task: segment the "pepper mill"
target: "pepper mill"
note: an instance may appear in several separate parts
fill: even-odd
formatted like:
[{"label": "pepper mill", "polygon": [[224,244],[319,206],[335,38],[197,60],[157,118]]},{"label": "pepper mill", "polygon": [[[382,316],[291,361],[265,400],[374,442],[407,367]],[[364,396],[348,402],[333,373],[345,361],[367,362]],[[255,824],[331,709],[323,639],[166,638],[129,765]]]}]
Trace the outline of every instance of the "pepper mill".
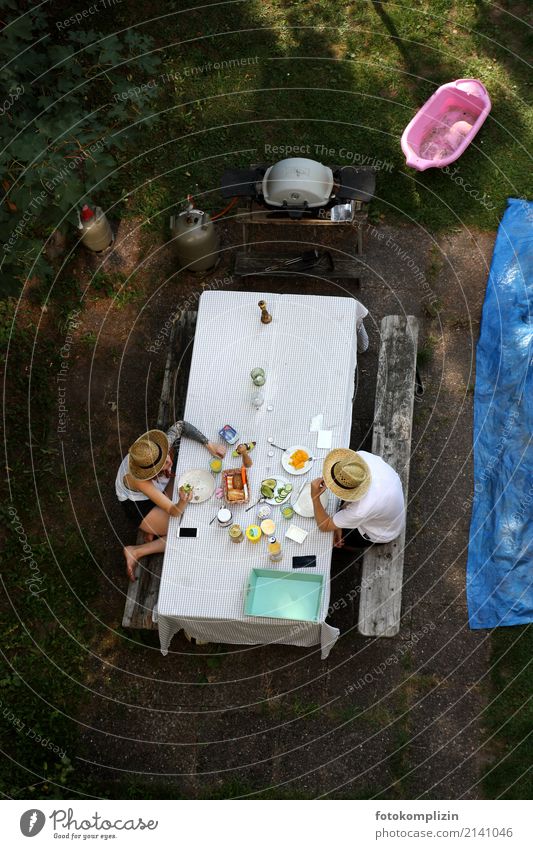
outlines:
[{"label": "pepper mill", "polygon": [[261,310],[261,322],[266,325],[272,321],[272,317],[267,310],[267,306],[265,301],[261,300],[258,304]]},{"label": "pepper mill", "polygon": [[239,444],[236,449],[237,453],[241,456],[242,463],[245,468],[249,468],[253,465],[253,461],[248,453],[248,449],[246,444]]}]

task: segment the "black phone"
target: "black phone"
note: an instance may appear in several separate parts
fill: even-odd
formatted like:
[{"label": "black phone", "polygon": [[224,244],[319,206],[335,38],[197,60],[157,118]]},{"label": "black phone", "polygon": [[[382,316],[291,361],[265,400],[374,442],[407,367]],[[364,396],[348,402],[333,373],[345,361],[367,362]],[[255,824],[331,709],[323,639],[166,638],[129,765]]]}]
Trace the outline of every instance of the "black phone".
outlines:
[{"label": "black phone", "polygon": [[181,537],[196,537],[197,535],[197,528],[196,528],[179,527],[179,534],[177,534]]},{"label": "black phone", "polygon": [[292,561],[292,566],[294,569],[305,568],[309,568],[316,567],[316,555],[308,555],[306,556],[293,556]]}]

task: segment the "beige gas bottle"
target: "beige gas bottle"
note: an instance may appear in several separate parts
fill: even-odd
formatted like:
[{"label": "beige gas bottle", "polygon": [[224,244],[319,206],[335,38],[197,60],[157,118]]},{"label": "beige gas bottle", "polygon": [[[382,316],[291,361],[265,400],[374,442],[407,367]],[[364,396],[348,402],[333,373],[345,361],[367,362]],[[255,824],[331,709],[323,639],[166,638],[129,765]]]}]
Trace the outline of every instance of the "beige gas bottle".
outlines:
[{"label": "beige gas bottle", "polygon": [[173,239],[181,265],[191,271],[206,271],[213,268],[218,261],[219,239],[209,214],[193,208],[191,204],[188,208],[176,216],[171,216],[170,227]]},{"label": "beige gas bottle", "polygon": [[98,207],[91,209],[86,203],[82,208],[79,218],[79,228],[81,231],[81,240],[86,247],[95,252],[100,252],[106,249],[113,243],[114,239],[113,233],[109,222],[104,212]]}]

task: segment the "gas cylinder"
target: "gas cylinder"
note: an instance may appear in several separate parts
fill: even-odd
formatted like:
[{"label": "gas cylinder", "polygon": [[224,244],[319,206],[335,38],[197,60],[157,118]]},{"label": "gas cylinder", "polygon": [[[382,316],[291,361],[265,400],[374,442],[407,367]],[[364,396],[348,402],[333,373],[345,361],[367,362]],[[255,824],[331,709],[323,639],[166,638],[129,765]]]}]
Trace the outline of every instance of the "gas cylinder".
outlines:
[{"label": "gas cylinder", "polygon": [[191,271],[206,271],[212,269],[218,261],[219,239],[212,221],[208,214],[195,208],[191,205],[177,216],[171,216],[170,225],[172,236],[175,241],[177,253],[181,265]]},{"label": "gas cylinder", "polygon": [[104,212],[98,207],[91,209],[86,203],[82,208],[79,217],[79,228],[81,232],[81,240],[86,247],[95,252],[101,252],[110,246],[114,240],[114,236],[109,222]]}]

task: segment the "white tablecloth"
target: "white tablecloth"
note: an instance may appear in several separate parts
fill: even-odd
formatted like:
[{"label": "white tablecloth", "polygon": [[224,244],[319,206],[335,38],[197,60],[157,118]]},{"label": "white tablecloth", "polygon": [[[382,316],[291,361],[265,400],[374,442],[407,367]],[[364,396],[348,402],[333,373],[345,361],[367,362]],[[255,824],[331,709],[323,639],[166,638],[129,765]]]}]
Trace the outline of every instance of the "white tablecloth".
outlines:
[{"label": "white tablecloth", "polygon": [[[317,432],[309,433],[311,418],[322,412],[324,429],[333,431],[332,447],[349,446],[356,361],[356,326],[368,312],[358,301],[349,298],[228,292],[204,292],[200,300],[184,418],[203,431],[211,440],[218,440],[217,431],[228,422],[238,431],[241,442],[257,441],[252,453],[253,465],[248,471],[251,503],[258,499],[261,479],[278,475],[290,479],[296,494],[303,482],[322,473],[319,459],[306,476],[287,475],[280,463],[282,452],[269,446],[268,437],[285,448],[297,444],[309,446],[315,456],[324,457],[328,452],[316,449]],[[214,497],[203,503],[188,505],[181,526],[198,528],[197,538],[177,537],[178,520],[170,518],[159,596],[153,619],[158,622],[162,654],[166,654],[171,638],[181,627],[197,639],[234,644],[281,643],[308,647],[319,643],[325,659],[340,632],[325,623],[330,597],[330,571],[333,535],[318,531],[314,518],[305,519],[295,514],[290,523],[283,519],[277,506],[272,514],[284,559],[276,564],[268,559],[266,542],[233,544],[226,529],[209,523],[223,503]],[[252,567],[291,569],[293,555],[316,554],[317,566],[308,571],[324,575],[324,587],[318,623],[245,616],[243,610],[248,581]],[[185,439],[181,442],[176,479],[189,468],[208,468],[210,457],[201,445]],[[291,522],[310,532],[302,545],[283,537]],[[233,508],[234,520],[244,528],[255,520],[257,511]],[[264,367],[267,383],[258,391],[250,379],[251,368]],[[268,326],[260,323],[259,299],[264,298],[274,319]],[[257,411],[250,401],[256,391],[264,392],[264,405]],[[224,461],[224,468],[238,467],[240,462],[231,457],[231,445]],[[329,512],[338,505],[330,494]]]}]

